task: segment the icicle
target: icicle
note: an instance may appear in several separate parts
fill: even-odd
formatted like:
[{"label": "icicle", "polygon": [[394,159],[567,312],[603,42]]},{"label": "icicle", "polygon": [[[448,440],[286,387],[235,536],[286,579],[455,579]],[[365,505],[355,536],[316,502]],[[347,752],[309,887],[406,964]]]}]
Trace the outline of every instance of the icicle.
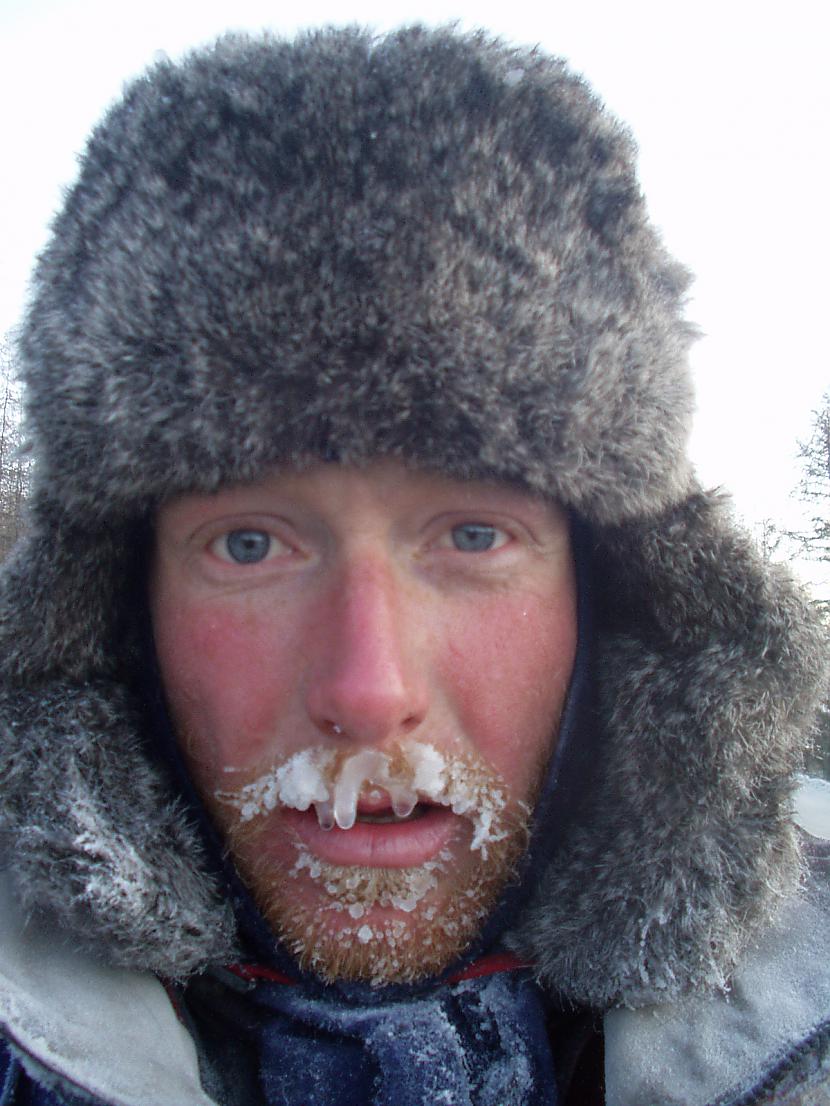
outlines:
[{"label": "icicle", "polygon": [[320,827],[324,830],[329,831],[334,828],[335,822],[333,803],[327,800],[322,802],[318,802],[314,804],[315,810]]},{"label": "icicle", "polygon": [[392,803],[393,813],[399,818],[406,818],[410,816],[418,802],[418,798],[417,794],[406,786],[390,782],[389,787],[389,792]]},{"label": "icicle", "polygon": [[340,774],[334,789],[334,815],[338,826],[342,829],[351,829],[356,819],[356,808],[361,791],[366,783],[385,784],[388,779],[388,756],[377,749],[365,749],[346,760],[341,767]]}]

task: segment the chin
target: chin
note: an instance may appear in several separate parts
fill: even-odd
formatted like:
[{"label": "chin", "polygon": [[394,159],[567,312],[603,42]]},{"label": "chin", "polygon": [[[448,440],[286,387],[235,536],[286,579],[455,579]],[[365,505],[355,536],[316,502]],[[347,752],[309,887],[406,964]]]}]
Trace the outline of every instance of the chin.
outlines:
[{"label": "chin", "polygon": [[294,867],[268,876],[264,872],[243,874],[274,933],[303,969],[311,971],[327,981],[361,981],[375,986],[418,982],[440,974],[462,955],[474,941],[514,873],[528,840],[524,825],[491,849],[487,859],[468,852],[462,861],[449,849],[430,862],[413,868],[385,868],[330,865],[301,852]]}]

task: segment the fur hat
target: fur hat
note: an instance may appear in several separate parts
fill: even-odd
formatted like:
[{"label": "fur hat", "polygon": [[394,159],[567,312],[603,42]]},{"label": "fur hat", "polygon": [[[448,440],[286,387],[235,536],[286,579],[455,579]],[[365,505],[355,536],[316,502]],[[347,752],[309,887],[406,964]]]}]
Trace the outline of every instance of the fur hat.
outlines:
[{"label": "fur hat", "polygon": [[562,61],[475,35],[411,28],[379,39],[356,29],[309,34],[291,42],[231,37],[176,64],[163,60],[129,88],[94,133],[38,268],[21,348],[36,472],[30,535],[5,570],[0,595],[1,673],[5,681],[4,816],[24,894],[59,911],[67,923],[105,936],[115,959],[180,975],[227,949],[229,924],[206,878],[182,880],[175,865],[189,831],[140,748],[140,710],[130,692],[129,609],[135,586],[137,536],[160,502],[182,491],[208,490],[321,457],[352,464],[387,454],[458,477],[507,480],[565,504],[591,524],[601,585],[598,657],[602,765],[578,819],[562,842],[551,842],[549,876],[513,940],[556,989],[580,1002],[643,1001],[651,994],[721,980],[741,947],[797,876],[797,852],[787,814],[791,771],[797,766],[820,676],[818,634],[792,586],[759,563],[718,500],[698,490],[684,451],[692,403],[685,354],[693,332],[682,316],[687,274],[668,257],[645,215],[630,137]]}]

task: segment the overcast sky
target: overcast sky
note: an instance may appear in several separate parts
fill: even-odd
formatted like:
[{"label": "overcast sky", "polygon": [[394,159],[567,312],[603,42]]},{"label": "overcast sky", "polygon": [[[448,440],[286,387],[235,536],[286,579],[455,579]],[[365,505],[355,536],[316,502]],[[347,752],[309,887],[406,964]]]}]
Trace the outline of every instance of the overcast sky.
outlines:
[{"label": "overcast sky", "polygon": [[752,525],[766,517],[794,524],[797,440],[809,434],[810,415],[830,386],[830,358],[825,337],[830,298],[830,217],[828,211],[830,80],[822,6],[815,0],[781,3],[699,0],[695,5],[637,0],[573,0],[563,5],[485,0],[355,0],[351,3],[310,0],[294,6],[250,0],[191,3],[161,0],[126,6],[107,0],[0,0],[0,99],[4,114],[4,168],[0,180],[0,334],[12,328],[21,316],[29,270],[89,130],[126,79],[140,72],[160,51],[175,56],[231,28],[291,33],[298,27],[354,21],[381,29],[417,20],[434,25],[455,19],[464,27],[483,26],[518,44],[536,43],[569,59],[634,131],[641,150],[641,178],[652,214],[670,249],[698,275],[689,313],[706,334],[692,354],[698,392],[698,417],[691,447],[703,482],[729,487],[741,515]]}]

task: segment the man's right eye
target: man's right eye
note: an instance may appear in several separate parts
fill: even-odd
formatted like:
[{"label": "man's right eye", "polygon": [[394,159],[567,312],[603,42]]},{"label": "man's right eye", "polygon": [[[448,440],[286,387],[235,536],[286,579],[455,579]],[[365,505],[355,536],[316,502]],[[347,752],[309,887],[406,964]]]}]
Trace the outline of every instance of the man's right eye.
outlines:
[{"label": "man's right eye", "polygon": [[240,564],[256,564],[268,559],[275,551],[278,544],[269,532],[253,529],[238,529],[223,535],[213,543],[212,549],[221,559]]}]

